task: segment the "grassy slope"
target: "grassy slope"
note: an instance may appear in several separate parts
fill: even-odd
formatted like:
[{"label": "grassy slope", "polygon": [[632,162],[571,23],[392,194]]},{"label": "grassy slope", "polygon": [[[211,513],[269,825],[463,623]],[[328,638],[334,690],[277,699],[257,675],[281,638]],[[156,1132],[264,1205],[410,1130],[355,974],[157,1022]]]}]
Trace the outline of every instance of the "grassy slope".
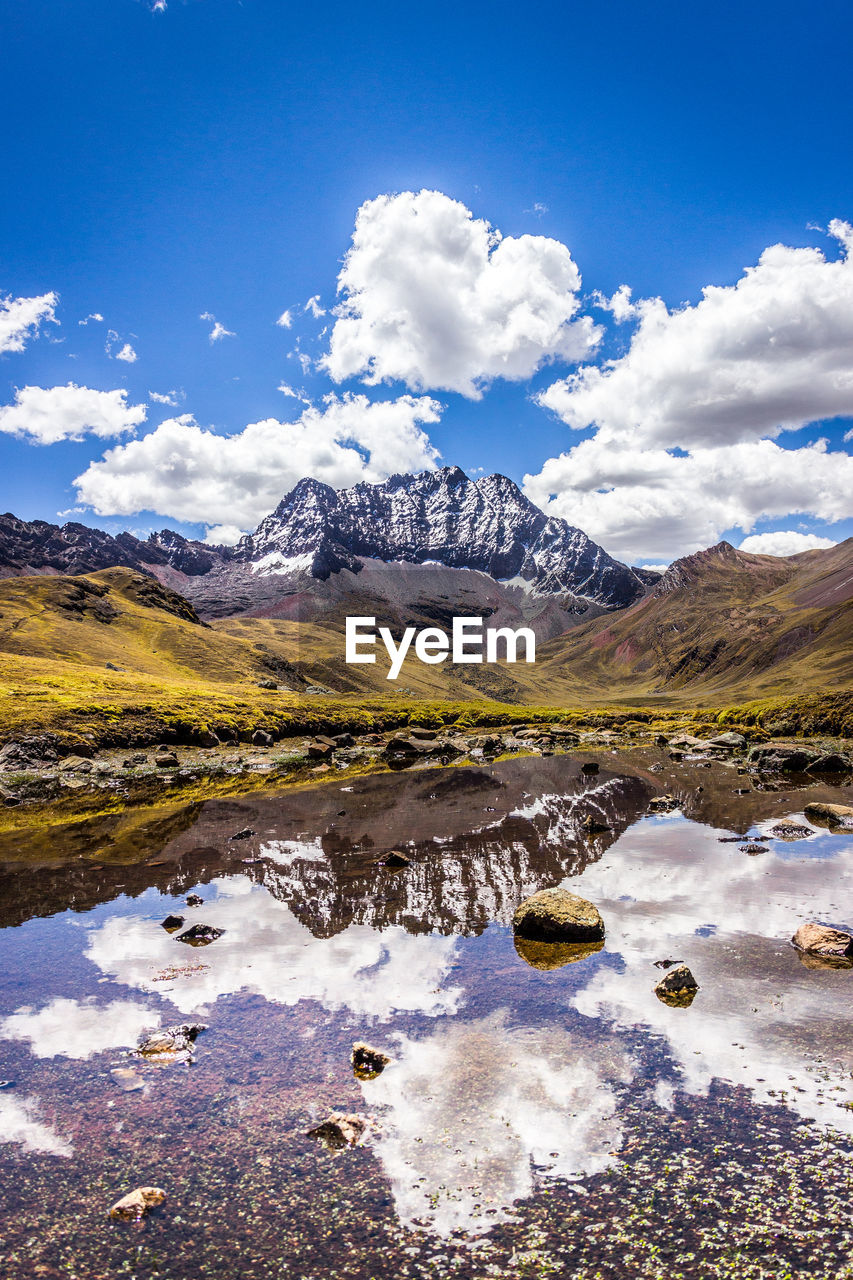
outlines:
[{"label": "grassy slope", "polygon": [[[396,684],[385,680],[386,662],[349,668],[343,661],[343,631],[334,625],[236,618],[203,627],[183,600],[130,570],[114,569],[78,578],[36,577],[0,581],[0,740],[45,729],[90,733],[104,743],[190,736],[209,726],[221,734],[265,727],[283,733],[334,727],[391,727],[413,721],[495,723],[553,715],[555,708],[605,709],[612,720],[631,707],[666,713],[763,700],[738,712],[744,724],[774,713],[773,700],[788,694],[795,722],[801,702],[820,732],[847,732],[849,698],[838,702],[825,724],[803,693],[851,690],[850,652],[853,629],[853,540],[832,550],[785,559],[706,552],[683,561],[685,584],[661,598],[648,597],[628,611],[591,622],[539,648],[536,666],[456,667],[407,661]],[[257,681],[272,677],[290,683],[294,692],[266,692]],[[327,686],[335,698],[301,694],[299,680]]]},{"label": "grassy slope", "polygon": [[831,549],[785,558],[750,555],[732,550],[702,552],[683,561],[683,584],[666,594],[649,596],[627,610],[586,624],[540,648],[534,677],[526,677],[524,668],[515,668],[527,691],[544,684],[568,700],[580,695],[628,699],[702,700],[713,704],[726,700],[792,695],[815,690],[853,689],[853,539]]}]

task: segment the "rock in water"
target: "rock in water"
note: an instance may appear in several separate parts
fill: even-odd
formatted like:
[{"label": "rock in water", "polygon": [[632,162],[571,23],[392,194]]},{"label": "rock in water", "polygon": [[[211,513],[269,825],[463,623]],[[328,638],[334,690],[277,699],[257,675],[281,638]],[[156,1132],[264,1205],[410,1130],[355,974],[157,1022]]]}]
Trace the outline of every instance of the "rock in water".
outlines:
[{"label": "rock in water", "polygon": [[196,906],[203,905],[203,898],[197,894],[189,894],[186,899],[186,905],[191,907]]},{"label": "rock in water", "polygon": [[685,964],[678,964],[667,971],[654,988],[655,993],[659,1000],[673,1007],[689,1007],[693,1000],[698,989],[698,984],[690,969]]},{"label": "rock in water", "polygon": [[357,1114],[332,1113],[325,1122],[308,1131],[308,1135],[320,1141],[325,1148],[332,1150],[340,1150],[348,1146],[353,1147],[361,1144],[375,1127],[375,1123],[370,1118]]},{"label": "rock in water", "polygon": [[546,942],[559,942],[576,943],[602,941],[605,935],[604,923],[596,907],[591,903],[564,889],[553,888],[538,892],[520,904],[513,917],[513,928],[515,933],[524,938]]},{"label": "rock in water", "polygon": [[147,1186],[138,1188],[123,1197],[113,1204],[109,1211],[111,1218],[134,1221],[139,1221],[145,1213],[163,1203],[166,1197],[165,1191],[160,1188]]},{"label": "rock in water", "polygon": [[170,914],[161,922],[161,927],[170,933],[175,932],[184,925],[184,917],[176,915]]},{"label": "rock in water", "polygon": [[224,930],[206,924],[196,924],[189,929],[178,935],[178,940],[195,947],[208,945],[223,935]]},{"label": "rock in water", "polygon": [[800,926],[791,940],[793,944],[798,950],[813,955],[834,958],[853,958],[853,936],[846,932],[815,923],[807,923]]},{"label": "rock in water", "polygon": [[853,806],[827,803],[823,802],[813,802],[805,805],[804,810],[805,816],[812,821],[832,826],[840,826],[844,828],[853,827]]},{"label": "rock in water", "polygon": [[144,1057],[166,1062],[173,1061],[193,1061],[193,1046],[197,1036],[206,1030],[206,1024],[182,1024],[154,1032],[142,1039],[136,1049],[137,1054]]},{"label": "rock in water", "polygon": [[393,1059],[381,1051],[363,1042],[358,1042],[353,1045],[351,1056],[351,1061],[355,1076],[362,1080],[368,1080],[376,1078]]}]

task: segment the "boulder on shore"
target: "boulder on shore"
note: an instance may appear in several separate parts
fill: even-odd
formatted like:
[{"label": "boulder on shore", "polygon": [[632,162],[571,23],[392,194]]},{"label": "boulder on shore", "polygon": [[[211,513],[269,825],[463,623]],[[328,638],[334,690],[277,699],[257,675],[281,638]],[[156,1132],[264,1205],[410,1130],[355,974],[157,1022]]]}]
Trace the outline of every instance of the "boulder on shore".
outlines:
[{"label": "boulder on shore", "polygon": [[513,928],[516,935],[536,941],[577,943],[602,941],[605,935],[605,925],[595,905],[563,888],[553,888],[540,891],[521,903],[514,914]]},{"label": "boulder on shore", "polygon": [[849,933],[816,923],[810,922],[800,926],[791,939],[792,943],[798,950],[813,955],[834,958],[853,958],[853,937]]}]

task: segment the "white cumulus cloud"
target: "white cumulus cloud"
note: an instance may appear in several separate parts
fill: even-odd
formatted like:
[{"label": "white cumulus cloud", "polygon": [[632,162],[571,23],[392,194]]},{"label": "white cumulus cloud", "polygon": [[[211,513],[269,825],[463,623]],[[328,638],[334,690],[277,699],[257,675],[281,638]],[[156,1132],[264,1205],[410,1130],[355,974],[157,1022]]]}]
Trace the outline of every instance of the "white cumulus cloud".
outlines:
[{"label": "white cumulus cloud", "polygon": [[127,404],[127,390],[119,389],[104,392],[70,383],[49,388],[26,386],[16,390],[14,404],[0,407],[0,431],[27,439],[37,444],[50,444],[65,440],[81,440],[88,434],[103,437],[116,436],[130,431],[145,420],[147,410],[144,404]]},{"label": "white cumulus cloud", "polygon": [[853,227],[837,220],[830,224],[830,234],[841,244],[840,258],[831,262],[818,248],[769,247],[732,287],[707,286],[699,303],[671,312],[659,298],[634,305],[622,289],[608,303],[618,318],[628,308],[639,312],[640,323],[627,354],[600,367],[588,366],[549,387],[538,399],[576,429],[595,425],[613,436],[637,438],[648,444],[704,447],[769,436],[816,420],[853,414],[853,256]]},{"label": "white cumulus cloud", "polygon": [[622,559],[671,559],[714,544],[725,530],[739,528],[749,532],[761,519],[778,519],[797,513],[832,522],[849,516],[853,458],[845,452],[829,450],[824,441],[796,449],[785,449],[772,440],[747,441],[720,448],[694,449],[683,457],[661,448],[639,448],[611,441],[601,431],[564,454],[546,461],[539,473],[523,478],[526,496],[552,514],[565,517]]},{"label": "white cumulus cloud", "polygon": [[100,514],[125,515],[148,509],[179,520],[253,528],[303,476],[312,476],[337,488],[363,481],[377,482],[394,473],[433,468],[437,455],[421,425],[437,422],[442,408],[433,398],[404,396],[394,400],[370,403],[364,395],[327,396],[321,407],[307,407],[293,423],[272,418],[253,423],[233,435],[219,435],[198,425],[190,414],[169,418],[143,438],[113,448],[74,480],[79,499]]},{"label": "white cumulus cloud", "polygon": [[740,544],[740,550],[752,553],[776,556],[789,556],[813,549],[825,549],[837,544],[833,540],[813,534],[805,534],[795,531],[785,530],[752,535],[744,539]]},{"label": "white cumulus cloud", "polygon": [[0,353],[23,351],[28,340],[34,337],[43,321],[50,321],[56,323],[55,310],[58,300],[58,295],[52,291],[43,295],[32,297],[4,297],[0,294]]},{"label": "white cumulus cloud", "polygon": [[493,378],[524,380],[550,359],[577,360],[589,355],[601,335],[589,317],[575,318],[579,307],[580,273],[565,244],[543,236],[504,237],[463,205],[440,192],[423,190],[379,197],[360,206],[353,237],[337,282],[343,299],[337,309],[328,352],[321,363],[336,382],[358,375],[368,384],[399,380],[414,390],[445,388],[477,400]]},{"label": "white cumulus cloud", "polygon": [[836,261],[819,250],[773,246],[731,287],[707,287],[699,304],[671,312],[659,298],[633,302],[624,285],[609,299],[598,299],[617,319],[638,321],[628,353],[599,367],[588,366],[550,386],[537,400],[575,429],[595,428],[595,434],[525,478],[525,493],[551,513],[571,520],[622,558],[673,558],[716,542],[724,531],[737,528],[748,534],[758,521],[802,514],[833,522],[848,516],[853,458],[821,441],[786,450],[773,441],[779,434],[827,418],[853,414],[853,227],[835,220],[829,231],[842,247]]},{"label": "white cumulus cloud", "polygon": [[275,322],[277,326],[290,329],[292,327],[293,319],[291,311],[288,309],[281,313]]},{"label": "white cumulus cloud", "polygon": [[115,359],[128,363],[133,363],[137,361],[138,355],[130,343],[126,342],[116,354]]}]

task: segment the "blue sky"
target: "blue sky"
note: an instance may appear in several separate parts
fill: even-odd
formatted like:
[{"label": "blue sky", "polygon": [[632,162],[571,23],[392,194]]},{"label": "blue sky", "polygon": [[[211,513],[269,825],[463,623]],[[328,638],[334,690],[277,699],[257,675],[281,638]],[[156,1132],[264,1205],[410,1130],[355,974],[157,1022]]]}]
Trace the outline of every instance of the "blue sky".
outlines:
[{"label": "blue sky", "polygon": [[[853,533],[848,504],[853,403],[853,302],[843,233],[825,234],[832,220],[853,221],[853,172],[846,157],[853,113],[848,87],[853,16],[848,5],[617,3],[369,5],[286,6],[272,0],[35,0],[0,0],[0,60],[7,102],[0,209],[0,291],[13,301],[58,296],[0,357],[1,506],[27,518],[76,518],[113,530],[170,527],[234,537],[306,468],[335,484],[438,461],[510,474],[537,502],[580,525],[623,558],[662,562],[717,538],[794,531],[835,541]],[[439,256],[463,234],[468,211],[510,240],[537,237],[495,286],[495,241],[451,299],[456,276],[431,259],[439,297],[421,297],[417,239],[404,258],[397,227],[420,227]],[[375,273],[350,293],[348,356],[334,331],[337,276],[365,203],[363,267]],[[145,419],[122,419],[119,401],[20,398],[25,386],[49,392],[72,383],[93,392],[127,391],[124,406],[145,405]],[[494,313],[507,290],[513,306],[547,319],[512,346],[517,325]],[[777,243],[789,251],[756,276],[753,303],[732,287]],[[151,446],[91,472],[90,465],[178,418]],[[624,286],[665,311],[596,308]],[[401,355],[408,337],[451,333],[415,363]],[[372,205],[380,195],[440,192],[445,202]],[[602,384],[564,385],[579,367],[611,371]],[[44,415],[71,415],[55,443],[42,443]],[[473,289],[489,295],[466,333],[448,321],[465,321]],[[729,289],[713,306],[696,311],[706,285]],[[384,315],[404,315],[399,333],[385,332]],[[233,441],[220,458],[207,433]],[[584,344],[583,316],[601,331]],[[688,303],[687,324],[665,320]],[[825,438],[831,459],[806,448]],[[566,247],[555,259],[541,237]],[[548,282],[525,292],[542,267]],[[278,390],[283,382],[315,406]],[[812,245],[823,260],[796,257]],[[572,284],[567,253],[583,278]],[[274,424],[245,438],[246,426]]]}]

